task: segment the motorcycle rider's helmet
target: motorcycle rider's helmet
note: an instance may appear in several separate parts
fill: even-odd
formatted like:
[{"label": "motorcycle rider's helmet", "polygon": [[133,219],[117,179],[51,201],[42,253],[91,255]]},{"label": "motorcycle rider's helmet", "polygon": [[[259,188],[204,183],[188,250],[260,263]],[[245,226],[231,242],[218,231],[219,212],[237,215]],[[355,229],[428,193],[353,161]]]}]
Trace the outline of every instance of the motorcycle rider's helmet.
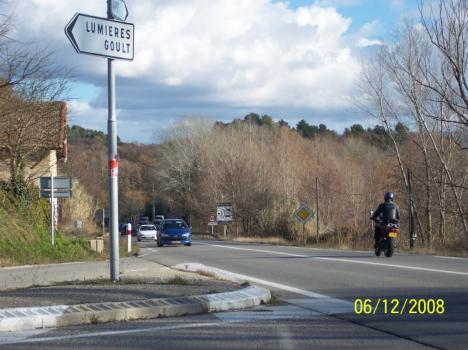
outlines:
[{"label": "motorcycle rider's helmet", "polygon": [[386,192],[384,196],[384,201],[387,202],[391,202],[389,201],[393,202],[394,198],[394,193],[390,192]]}]

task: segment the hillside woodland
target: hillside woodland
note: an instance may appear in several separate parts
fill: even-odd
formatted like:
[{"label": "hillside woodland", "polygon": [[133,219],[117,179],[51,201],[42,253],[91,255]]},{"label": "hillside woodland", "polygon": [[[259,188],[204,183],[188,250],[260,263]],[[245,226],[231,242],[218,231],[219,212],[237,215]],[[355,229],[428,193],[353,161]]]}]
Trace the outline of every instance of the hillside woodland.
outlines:
[{"label": "hillside woodland", "polygon": [[[160,135],[160,143],[151,145],[120,143],[119,196],[120,219],[136,221],[141,214],[151,215],[151,205],[155,203],[156,213],[184,217],[198,231],[207,232],[207,215],[216,211],[216,202],[232,202],[234,222],[227,228],[231,235],[264,237],[279,236],[286,240],[303,243],[315,243],[317,236],[316,218],[307,224],[303,234],[302,226],[293,219],[292,213],[302,203],[307,203],[316,213],[316,181],[318,185],[319,242],[355,246],[368,246],[371,241],[371,226],[369,211],[381,203],[384,191],[393,191],[402,210],[402,246],[407,245],[408,196],[399,161],[404,165],[404,174],[412,173],[413,205],[418,246],[440,249],[464,248],[464,229],[461,217],[468,212],[467,188],[468,153],[452,141],[453,135],[433,132],[448,154],[446,164],[453,179],[457,179],[453,186],[445,180],[445,172],[434,150],[427,149],[434,176],[427,177],[427,159],[414,139],[421,136],[400,123],[388,133],[383,126],[365,129],[360,125],[353,125],[340,136],[323,125],[313,126],[302,120],[294,129],[283,123],[267,122],[271,117],[251,114],[230,123],[214,123],[201,119],[192,119],[177,123]],[[70,159],[64,168],[78,180],[94,198],[96,207],[107,206],[106,138],[104,134],[75,127],[69,130]],[[400,160],[396,156],[394,140],[398,148]],[[460,213],[455,195],[461,206]]]},{"label": "hillside woodland", "polygon": [[[363,51],[360,78],[352,101],[362,120],[371,120],[374,127],[366,128],[359,124],[352,125],[340,135],[322,123],[315,125],[308,124],[309,117],[290,127],[284,119],[252,113],[228,123],[192,118],[165,127],[152,144],[118,143],[119,165],[119,209],[121,222],[137,222],[140,215],[160,214],[185,218],[195,231],[207,232],[207,216],[214,212],[218,202],[232,202],[234,221],[226,228],[230,236],[278,237],[295,243],[344,245],[354,247],[371,246],[372,227],[369,211],[380,203],[386,190],[394,192],[402,211],[401,248],[408,247],[408,219],[412,212],[416,246],[436,252],[468,252],[468,228],[468,6],[465,0],[418,1],[419,15],[403,23],[386,42]],[[58,102],[65,94],[69,73],[53,60],[53,53],[12,42],[7,34],[13,28],[8,16],[0,16],[0,164],[6,166],[8,179],[0,183],[0,217],[10,222],[3,226],[1,253],[10,252],[12,257],[25,238],[20,229],[10,231],[24,221],[36,233],[29,246],[36,247],[35,241],[47,242],[48,222],[47,201],[39,198],[34,179],[26,177],[25,167],[39,159],[50,149],[50,125],[47,121],[49,113],[39,113],[36,107]],[[61,227],[72,228],[80,221],[84,223],[83,232],[98,232],[103,211],[108,205],[107,136],[101,132],[74,126],[68,128],[68,161],[59,163],[60,173],[73,176],[74,194],[72,198],[60,200]],[[293,219],[292,213],[303,202],[315,211],[315,218],[303,227]],[[18,113],[31,105],[36,113]],[[73,241],[81,248],[83,242]]]}]

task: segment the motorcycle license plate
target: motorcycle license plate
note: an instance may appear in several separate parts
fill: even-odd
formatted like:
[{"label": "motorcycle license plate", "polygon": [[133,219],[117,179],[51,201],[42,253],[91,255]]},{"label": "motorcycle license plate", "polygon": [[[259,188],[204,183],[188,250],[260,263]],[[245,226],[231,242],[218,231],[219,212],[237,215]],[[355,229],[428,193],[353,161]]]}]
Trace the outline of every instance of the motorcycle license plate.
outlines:
[{"label": "motorcycle license plate", "polygon": [[390,232],[389,235],[389,237],[396,238],[398,235],[398,233],[394,232]]}]

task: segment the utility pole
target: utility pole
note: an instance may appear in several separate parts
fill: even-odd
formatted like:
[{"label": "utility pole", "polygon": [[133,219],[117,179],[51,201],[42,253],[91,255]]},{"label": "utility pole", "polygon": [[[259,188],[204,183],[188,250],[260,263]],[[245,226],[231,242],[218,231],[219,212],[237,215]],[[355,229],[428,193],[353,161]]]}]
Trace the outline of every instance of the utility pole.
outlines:
[{"label": "utility pole", "polygon": [[[119,280],[119,247],[118,224],[118,168],[117,145],[116,109],[115,96],[115,73],[113,63],[113,59],[107,57],[108,73],[108,152],[109,174],[109,209],[110,251],[110,276],[112,281],[115,282]],[[112,8],[112,0],[107,0],[107,18],[113,21]]]},{"label": "utility pole", "polygon": [[319,212],[320,214],[319,207],[319,186],[318,177],[316,177],[316,243],[318,246],[319,240],[320,229],[319,216]]},{"label": "utility pole", "polygon": [[105,208],[102,208],[102,226],[101,224],[102,228],[102,236],[104,236],[105,232]]},{"label": "utility pole", "polygon": [[152,185],[152,201],[151,222],[154,223],[155,219],[155,203],[154,186],[154,182]]},{"label": "utility pole", "polygon": [[408,233],[409,245],[412,250],[414,248],[415,240],[414,229],[413,208],[412,188],[411,183],[411,173],[409,167],[407,170],[407,176],[408,186],[407,190],[408,202]]}]

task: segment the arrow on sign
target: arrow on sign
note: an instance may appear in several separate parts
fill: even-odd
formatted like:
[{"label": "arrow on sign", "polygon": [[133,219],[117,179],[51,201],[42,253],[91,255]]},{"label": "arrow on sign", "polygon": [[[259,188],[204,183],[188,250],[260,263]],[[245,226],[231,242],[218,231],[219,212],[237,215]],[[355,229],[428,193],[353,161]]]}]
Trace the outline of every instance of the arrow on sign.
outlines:
[{"label": "arrow on sign", "polygon": [[77,52],[112,58],[128,60],[133,60],[134,54],[134,24],[123,22],[77,13],[70,21],[65,28],[65,33],[68,38]]}]

